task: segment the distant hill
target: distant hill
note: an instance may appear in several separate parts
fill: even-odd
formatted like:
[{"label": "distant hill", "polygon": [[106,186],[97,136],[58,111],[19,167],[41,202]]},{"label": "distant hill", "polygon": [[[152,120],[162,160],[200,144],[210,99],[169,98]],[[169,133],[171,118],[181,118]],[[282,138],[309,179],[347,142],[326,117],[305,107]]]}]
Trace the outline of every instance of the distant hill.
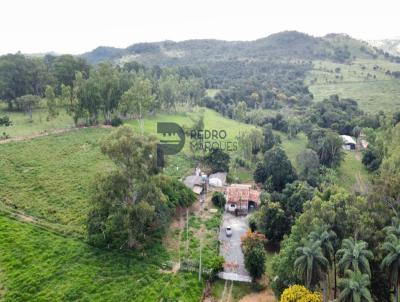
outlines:
[{"label": "distant hill", "polygon": [[400,56],[400,37],[393,39],[373,40],[368,41],[371,45],[380,49],[383,50],[383,51],[395,56]]},{"label": "distant hill", "polygon": [[286,31],[271,35],[267,37],[253,41],[227,41],[206,39],[202,40],[189,40],[180,42],[168,41],[149,43],[137,43],[126,48],[100,47],[81,55],[91,63],[95,64],[102,61],[110,60],[122,63],[134,60],[146,64],[166,66],[183,65],[237,60],[250,61],[286,59],[295,60],[310,60],[325,59],[337,62],[345,62],[361,56],[370,58],[379,54],[376,50],[365,42],[357,40],[342,34],[331,34],[324,37],[315,37],[295,31]]}]

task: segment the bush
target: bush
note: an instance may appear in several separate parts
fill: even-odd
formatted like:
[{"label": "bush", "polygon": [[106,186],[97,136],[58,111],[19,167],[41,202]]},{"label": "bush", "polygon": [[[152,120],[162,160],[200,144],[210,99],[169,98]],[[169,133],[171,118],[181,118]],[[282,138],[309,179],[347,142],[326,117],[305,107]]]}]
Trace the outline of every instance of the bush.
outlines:
[{"label": "bush", "polygon": [[253,215],[251,215],[248,220],[249,222],[249,227],[252,232],[255,232],[257,229],[257,218]]},{"label": "bush", "polygon": [[12,121],[10,120],[8,116],[3,116],[5,117],[0,117],[0,126],[5,126],[7,127],[12,125]]},{"label": "bush", "polygon": [[211,267],[210,266],[211,272],[211,276],[209,277],[213,278],[216,277],[216,276],[219,272],[223,270],[223,267],[225,260],[223,256],[218,255],[210,259]]},{"label": "bush", "polygon": [[223,209],[226,203],[226,200],[224,195],[220,192],[214,192],[212,197],[212,201],[215,206],[219,208]]},{"label": "bush", "polygon": [[318,292],[311,292],[306,288],[303,286],[298,285],[294,285],[290,287],[286,289],[285,289],[281,297],[280,302],[322,302],[323,300],[322,294]]},{"label": "bush", "polygon": [[123,120],[121,118],[117,117],[113,117],[111,120],[111,126],[113,127],[117,127],[123,124]]},{"label": "bush", "polygon": [[256,232],[250,232],[242,238],[242,247],[244,255],[245,266],[253,280],[259,279],[264,274],[265,268],[265,261],[266,255],[265,251],[264,246],[266,239],[264,235]]},{"label": "bush", "polygon": [[4,140],[9,138],[10,136],[5,132],[4,131],[0,137],[0,140]]}]

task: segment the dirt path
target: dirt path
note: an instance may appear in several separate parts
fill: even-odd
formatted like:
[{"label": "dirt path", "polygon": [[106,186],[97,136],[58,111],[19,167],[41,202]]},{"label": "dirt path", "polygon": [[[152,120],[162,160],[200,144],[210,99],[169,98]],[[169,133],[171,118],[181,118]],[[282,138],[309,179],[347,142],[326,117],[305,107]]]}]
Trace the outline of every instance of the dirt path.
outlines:
[{"label": "dirt path", "polygon": [[361,152],[355,152],[354,155],[355,159],[359,161],[363,160],[362,159],[362,157]]},{"label": "dirt path", "polygon": [[368,192],[368,183],[363,179],[362,175],[358,172],[356,176],[356,181],[354,185],[354,189],[355,191],[363,194],[367,194]]},{"label": "dirt path", "polygon": [[232,297],[233,283],[232,281],[225,281],[223,292],[222,291],[221,297],[219,301],[222,302],[231,302]]},{"label": "dirt path", "polygon": [[75,127],[58,129],[49,131],[45,131],[37,133],[34,133],[30,135],[24,136],[9,137],[8,139],[0,140],[0,144],[4,144],[12,142],[28,141],[33,139],[50,135],[55,134],[59,134],[78,130],[82,129],[93,128],[111,128],[111,126],[105,125],[98,125],[100,126],[80,127]]},{"label": "dirt path", "polygon": [[269,288],[258,293],[254,293],[244,296],[241,300],[240,298],[239,302],[277,302],[277,301],[273,293]]}]

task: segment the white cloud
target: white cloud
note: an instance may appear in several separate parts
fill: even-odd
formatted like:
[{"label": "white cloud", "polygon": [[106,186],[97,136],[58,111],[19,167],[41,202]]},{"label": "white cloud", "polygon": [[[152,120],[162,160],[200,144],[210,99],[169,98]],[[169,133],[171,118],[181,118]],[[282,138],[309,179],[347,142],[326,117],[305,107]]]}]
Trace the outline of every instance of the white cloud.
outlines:
[{"label": "white cloud", "polygon": [[81,53],[102,45],[124,47],[137,42],[166,40],[180,40],[200,38],[211,38],[231,40],[250,40],[266,36],[272,33],[284,30],[296,30],[319,36],[332,32],[344,32],[358,38],[371,39],[399,36],[400,23],[398,13],[400,6],[397,0],[364,1],[348,0],[240,0],[129,0],[96,1],[72,0],[1,0],[0,5],[0,53],[21,51],[27,53],[54,51],[61,53]]}]

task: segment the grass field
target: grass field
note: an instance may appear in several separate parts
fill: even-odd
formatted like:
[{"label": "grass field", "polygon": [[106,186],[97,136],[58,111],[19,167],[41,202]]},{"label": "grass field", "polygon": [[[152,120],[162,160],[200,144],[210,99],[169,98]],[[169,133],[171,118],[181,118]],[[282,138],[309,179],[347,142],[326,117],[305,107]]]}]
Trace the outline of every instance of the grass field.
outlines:
[{"label": "grass field", "polygon": [[82,129],[77,131],[44,137],[24,142],[16,142],[0,145],[0,184],[1,188],[0,195],[0,203],[46,221],[64,226],[67,231],[74,231],[82,234],[88,208],[89,186],[99,171],[103,171],[112,165],[100,152],[98,145],[98,140],[109,131],[104,129]]},{"label": "grass field", "polygon": [[343,187],[350,191],[364,192],[368,189],[369,177],[368,172],[365,168],[361,161],[361,154],[354,152],[346,152],[345,155],[344,160],[338,170],[338,184]]},{"label": "grass field", "polygon": [[59,129],[70,128],[74,126],[73,119],[64,110],[60,110],[60,114],[57,118],[47,121],[47,114],[46,110],[42,109],[38,109],[33,112],[32,122],[30,121],[29,116],[24,114],[24,113],[12,111],[7,111],[4,103],[0,102],[0,117],[7,115],[12,122],[12,126],[6,127],[0,125],[0,135],[4,132],[12,137],[21,136],[27,136],[51,131],[52,130]]},{"label": "grass field", "polygon": [[[113,167],[110,161],[100,153],[99,140],[112,130],[108,129],[92,129],[81,129],[61,134],[51,135],[22,142],[13,142],[0,145],[0,204],[14,210],[17,210],[53,224],[57,228],[69,233],[84,234],[84,226],[89,205],[90,185],[99,171],[105,171]],[[188,174],[193,170],[196,163],[190,155],[188,145],[184,151],[176,155],[167,157],[166,174],[178,177]],[[239,130],[251,127],[222,117],[215,112],[207,109],[205,117],[205,128],[210,129],[227,129],[228,139],[234,139]],[[156,121],[172,121],[182,124],[191,125],[192,121],[190,115],[176,114],[174,115],[162,115],[150,118],[145,121],[145,129],[146,133],[156,134]],[[138,126],[136,121],[131,121],[127,123],[137,130]],[[192,115],[196,115],[195,111]]]},{"label": "grass field", "polygon": [[307,77],[306,82],[316,101],[320,101],[328,97],[333,94],[337,94],[341,97],[347,97],[352,98],[358,101],[360,108],[368,112],[376,112],[380,110],[388,111],[392,111],[400,109],[400,80],[387,75],[386,71],[400,71],[400,64],[392,63],[381,60],[374,60],[360,59],[351,64],[341,64],[324,61],[318,61],[314,62],[314,67]]},{"label": "grass field", "polygon": [[0,214],[0,265],[3,288],[0,292],[4,295],[3,301],[17,302],[34,301],[169,301],[199,301],[204,283],[198,282],[197,274],[185,273],[162,273],[159,269],[161,263],[168,259],[168,254],[159,246],[154,246],[144,254],[132,252],[110,252],[96,249],[76,240],[62,237],[28,224],[13,220]]},{"label": "grass field", "polygon": [[307,138],[304,133],[300,133],[296,138],[290,140],[285,136],[281,136],[282,140],[282,146],[291,162],[294,167],[297,168],[297,163],[296,159],[298,154],[302,152],[307,146]]}]

